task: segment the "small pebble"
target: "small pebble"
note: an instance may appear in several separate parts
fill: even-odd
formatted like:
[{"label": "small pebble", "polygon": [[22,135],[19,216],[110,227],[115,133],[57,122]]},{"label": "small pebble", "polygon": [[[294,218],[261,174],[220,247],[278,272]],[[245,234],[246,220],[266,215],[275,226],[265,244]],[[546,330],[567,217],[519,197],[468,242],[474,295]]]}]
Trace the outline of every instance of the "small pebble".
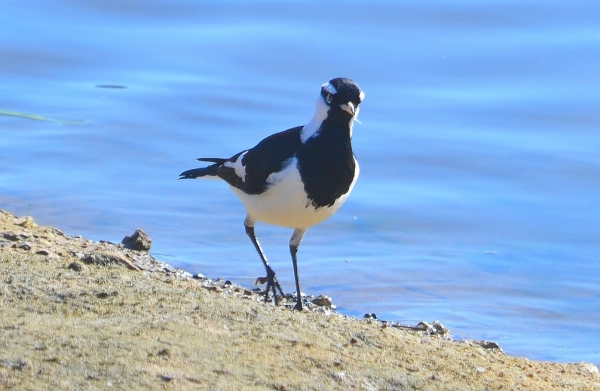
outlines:
[{"label": "small pebble", "polygon": [[478,342],[474,342],[485,349],[496,349],[501,350],[500,346],[495,342],[487,341],[476,341]]},{"label": "small pebble", "polygon": [[4,234],[3,232],[3,237],[8,240],[13,241],[17,241],[23,238],[21,234],[18,234],[14,232],[5,232]]},{"label": "small pebble", "polygon": [[31,366],[27,360],[18,358],[20,359],[6,359],[0,360],[0,367],[3,367],[12,370],[24,371],[31,367]]},{"label": "small pebble", "polygon": [[168,382],[170,382],[176,379],[175,375],[169,374],[164,374],[166,375],[161,375],[160,377],[163,381]]},{"label": "small pebble", "polygon": [[321,295],[312,300],[312,302],[316,305],[321,307],[325,307],[331,309],[333,305],[331,297],[330,297],[326,295]]},{"label": "small pebble", "polygon": [[68,265],[68,269],[78,272],[80,272],[83,270],[83,266],[79,263],[74,261]]},{"label": "small pebble", "polygon": [[17,247],[23,250],[31,250],[31,248],[32,248],[30,244],[26,243],[22,243]]}]

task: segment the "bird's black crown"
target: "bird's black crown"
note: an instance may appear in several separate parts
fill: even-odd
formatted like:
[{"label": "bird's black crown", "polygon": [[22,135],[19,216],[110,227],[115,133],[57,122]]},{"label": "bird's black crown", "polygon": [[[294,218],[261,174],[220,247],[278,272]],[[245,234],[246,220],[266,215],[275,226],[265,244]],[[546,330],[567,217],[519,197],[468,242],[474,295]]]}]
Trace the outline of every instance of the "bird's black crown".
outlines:
[{"label": "bird's black crown", "polygon": [[358,85],[353,80],[346,78],[335,78],[324,84],[321,89],[321,95],[329,106],[333,106],[346,104],[350,102],[356,107],[360,104],[364,97],[364,94]]}]

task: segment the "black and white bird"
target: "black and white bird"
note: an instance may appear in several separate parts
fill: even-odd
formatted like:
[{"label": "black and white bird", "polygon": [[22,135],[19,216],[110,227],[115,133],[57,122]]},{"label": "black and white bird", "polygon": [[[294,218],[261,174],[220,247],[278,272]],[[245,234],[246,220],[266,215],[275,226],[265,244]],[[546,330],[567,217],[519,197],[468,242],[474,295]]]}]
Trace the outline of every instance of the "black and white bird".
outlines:
[{"label": "black and white bird", "polygon": [[267,276],[259,280],[266,281],[265,302],[271,289],[277,305],[277,290],[283,295],[275,273],[270,266],[256,237],[254,228],[256,220],[294,229],[289,245],[293,265],[296,287],[296,310],[302,310],[302,304],[297,261],[297,251],[307,229],[323,221],[334,214],[346,200],[359,175],[359,167],[353,153],[351,142],[353,123],[357,117],[364,94],[355,82],[346,78],[335,78],[321,86],[314,116],[306,125],[292,128],[269,136],[252,148],[240,152],[229,158],[198,158],[199,161],[213,163],[207,167],[192,169],[181,173],[179,179],[188,179],[204,177],[217,177],[225,180],[244,205],[247,213],[244,223],[246,232],[257,251],[265,267]]}]

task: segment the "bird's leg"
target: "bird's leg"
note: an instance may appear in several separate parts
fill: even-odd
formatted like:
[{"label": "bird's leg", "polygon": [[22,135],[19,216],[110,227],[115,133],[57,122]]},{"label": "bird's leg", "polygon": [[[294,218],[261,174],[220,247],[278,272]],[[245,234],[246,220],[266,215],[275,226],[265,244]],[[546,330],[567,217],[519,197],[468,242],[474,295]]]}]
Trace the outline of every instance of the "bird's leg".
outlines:
[{"label": "bird's leg", "polygon": [[300,244],[307,229],[295,229],[289,243],[290,252],[292,259],[295,279],[296,289],[297,302],[294,308],[296,310],[302,310],[302,300],[299,279],[297,261],[297,252]]},{"label": "bird's leg", "polygon": [[267,281],[267,285],[265,293],[265,303],[268,299],[269,291],[271,289],[273,294],[273,298],[276,306],[278,303],[277,294],[276,290],[278,290],[281,295],[284,296],[283,292],[278,281],[277,281],[275,272],[272,270],[256,237],[254,229],[255,220],[251,219],[247,217],[244,223],[246,232],[252,242],[260,257],[265,267],[267,275],[265,278]]}]

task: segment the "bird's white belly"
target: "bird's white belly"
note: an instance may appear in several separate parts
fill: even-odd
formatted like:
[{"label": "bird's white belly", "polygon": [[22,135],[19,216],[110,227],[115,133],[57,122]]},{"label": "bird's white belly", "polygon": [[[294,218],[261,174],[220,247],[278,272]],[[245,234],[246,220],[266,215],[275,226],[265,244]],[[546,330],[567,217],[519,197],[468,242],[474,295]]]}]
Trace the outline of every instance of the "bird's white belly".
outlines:
[{"label": "bird's white belly", "polygon": [[249,217],[271,224],[293,228],[307,228],[323,221],[335,213],[347,198],[347,194],[341,197],[330,207],[315,208],[307,196],[299,173],[296,167],[297,162],[295,158],[285,169],[278,173],[272,174],[268,181],[273,184],[266,192],[260,195],[249,195],[236,188],[231,187],[232,191],[239,197],[245,206]]}]

